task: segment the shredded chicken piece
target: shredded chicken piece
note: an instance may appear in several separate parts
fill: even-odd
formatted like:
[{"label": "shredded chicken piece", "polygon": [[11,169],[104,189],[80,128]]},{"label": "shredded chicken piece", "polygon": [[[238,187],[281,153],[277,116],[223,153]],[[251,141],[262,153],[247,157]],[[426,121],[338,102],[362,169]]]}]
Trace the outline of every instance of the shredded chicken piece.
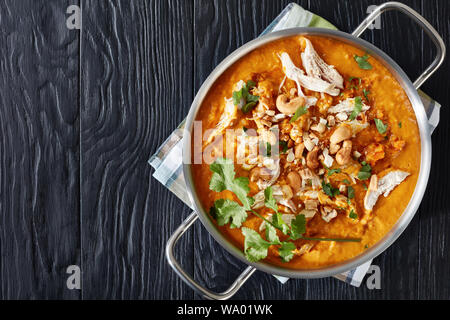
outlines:
[{"label": "shredded chicken piece", "polygon": [[[331,107],[328,109],[328,113],[333,114],[346,113],[350,114],[354,110],[355,102],[355,98],[349,98],[347,99],[342,101],[336,105]],[[365,112],[369,110],[370,106],[367,105],[362,102],[362,108],[361,112]]]},{"label": "shredded chicken piece", "polygon": [[216,127],[210,135],[204,145],[204,147],[205,147],[210,144],[213,139],[217,136],[222,134],[226,128],[230,126],[237,116],[237,108],[234,104],[232,99],[228,99],[225,106],[224,111]]},{"label": "shredded chicken piece", "polygon": [[312,249],[314,245],[309,243],[306,243],[299,248],[301,249],[297,249],[293,252],[297,255],[302,255],[308,252]]},{"label": "shredded chicken piece", "polygon": [[[305,75],[304,71],[294,65],[288,53],[283,52],[280,57],[283,67],[285,73],[288,78],[296,82],[299,92],[299,94],[303,94],[301,90],[301,86],[307,89],[314,91],[328,94],[332,96],[339,96],[340,90],[334,87],[335,85],[321,79]],[[317,102],[317,98],[316,101],[314,104]]]},{"label": "shredded chicken piece", "polygon": [[301,214],[305,216],[305,218],[313,218],[317,212],[317,210],[311,210],[306,209],[302,210],[299,214]]},{"label": "shredded chicken piece", "polygon": [[337,211],[334,209],[326,206],[321,209],[321,211],[322,219],[328,223],[337,216]]},{"label": "shredded chicken piece", "polygon": [[[273,185],[272,188],[273,196],[276,202],[288,208],[293,212],[296,214],[297,210],[293,201],[289,199],[286,199],[283,193],[282,188],[281,186],[277,185]],[[264,207],[265,197],[264,192],[265,188],[264,188],[253,197],[255,201],[252,207],[252,209],[259,209],[263,207]]]},{"label": "shredded chicken piece", "polygon": [[396,170],[397,171],[392,171],[387,174],[382,178],[378,180],[376,175],[372,175],[369,187],[366,193],[364,200],[364,207],[367,212],[371,212],[377,201],[380,195],[384,195],[384,197],[387,197],[393,189],[405,180],[410,174],[407,172]]},{"label": "shredded chicken piece", "polygon": [[317,210],[318,204],[319,204],[318,200],[305,200],[305,209],[308,210]]},{"label": "shredded chicken piece", "polygon": [[302,180],[302,187],[306,187],[309,181],[311,182],[311,185],[313,189],[319,189],[321,186],[320,178],[309,169],[304,169],[299,172],[301,176]]},{"label": "shredded chicken piece", "polygon": [[334,66],[326,64],[324,60],[318,55],[313,46],[310,40],[306,38],[302,38],[306,45],[304,51],[301,55],[303,66],[305,69],[308,76],[315,78],[322,79],[333,85],[337,88],[343,89],[344,80],[342,76],[338,73]]}]

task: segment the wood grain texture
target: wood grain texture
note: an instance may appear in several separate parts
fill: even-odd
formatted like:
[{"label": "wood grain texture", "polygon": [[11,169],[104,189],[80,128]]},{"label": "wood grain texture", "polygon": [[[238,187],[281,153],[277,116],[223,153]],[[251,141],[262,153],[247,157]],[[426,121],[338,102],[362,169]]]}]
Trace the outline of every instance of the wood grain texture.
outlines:
[{"label": "wood grain texture", "polygon": [[70,265],[79,263],[80,246],[79,219],[79,129],[78,84],[79,41],[77,32],[72,32],[65,27],[65,11],[70,1],[1,1],[0,6],[0,69],[0,285],[0,299],[53,299],[57,298],[78,299],[81,292],[68,290],[66,286],[66,268]]},{"label": "wood grain texture", "polygon": [[[150,167],[146,162],[159,145],[183,119],[193,98],[192,79],[192,5],[185,1],[83,1],[82,73],[81,128],[82,216],[83,299],[117,299],[193,297],[193,293],[169,268],[164,257],[164,247],[169,235],[188,213],[188,209],[156,181],[150,178]],[[186,236],[177,249],[184,254],[179,259],[187,270],[192,272],[192,236]]]},{"label": "wood grain texture", "polygon": [[[30,298],[107,299],[200,299],[197,295],[175,275],[166,262],[163,251],[168,237],[191,211],[154,178],[146,161],[185,117],[196,92],[214,67],[236,48],[258,36],[291,0],[80,0],[83,13],[83,32],[69,31],[65,26],[65,9],[78,1],[13,0],[0,3],[0,195],[0,299]],[[234,298],[239,299],[450,299],[449,247],[450,207],[447,200],[449,191],[448,145],[450,140],[448,75],[450,67],[448,58],[441,70],[425,84],[423,90],[443,105],[440,125],[433,135],[433,162],[429,185],[418,214],[397,242],[373,262],[382,268],[381,290],[368,290],[365,285],[355,288],[333,278],[310,280],[290,280],[284,286],[270,275],[257,271]],[[226,288],[246,266],[222,249],[198,221],[183,238],[176,249],[179,261],[201,284],[218,291]],[[434,53],[431,42],[409,19],[396,13],[389,13],[382,17],[382,29],[367,32],[362,36],[386,52],[414,79],[431,62]],[[382,0],[301,0],[296,2],[333,23],[342,31],[351,32],[365,16],[368,5],[386,2]],[[450,0],[404,0],[433,23],[449,47],[450,43]],[[83,274],[81,292],[65,289],[66,267],[71,264],[80,264]]]}]

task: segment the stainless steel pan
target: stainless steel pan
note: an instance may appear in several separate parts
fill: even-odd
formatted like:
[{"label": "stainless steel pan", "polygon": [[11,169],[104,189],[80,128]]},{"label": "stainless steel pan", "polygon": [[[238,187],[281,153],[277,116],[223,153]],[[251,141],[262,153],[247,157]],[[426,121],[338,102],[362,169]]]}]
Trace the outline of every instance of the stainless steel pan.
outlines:
[{"label": "stainless steel pan", "polygon": [[[414,109],[420,131],[421,143],[421,166],[418,181],[413,195],[406,209],[398,221],[388,234],[375,245],[355,258],[327,267],[311,270],[292,270],[279,267],[262,262],[252,263],[245,259],[243,252],[228,241],[213,224],[200,202],[193,183],[190,164],[191,154],[191,139],[183,139],[183,170],[190,199],[196,211],[190,215],[174,233],[169,240],[166,247],[166,256],[170,265],[175,271],[186,283],[205,297],[211,299],[230,299],[256,270],[291,278],[318,278],[332,276],[352,269],[374,258],[384,251],[398,238],[408,225],[414,216],[424,195],[430,172],[432,148],[431,143],[431,134],[425,109],[418,94],[417,90],[440,66],[444,60],[446,49],[443,41],[434,28],[421,16],[415,11],[406,5],[396,2],[388,2],[380,6],[362,22],[352,34],[325,29],[309,28],[295,28],[272,33],[252,41],[239,48],[231,54],[214,70],[201,87],[192,104],[186,123],[185,131],[192,132],[194,121],[204,98],[211,87],[221,74],[235,62],[253,50],[270,42],[295,35],[320,35],[340,40],[366,51],[373,57],[384,64],[396,78],[407,94]],[[358,37],[383,13],[391,10],[398,10],[413,19],[430,36],[437,48],[437,56],[433,62],[413,84],[398,64],[379,49]],[[244,271],[226,291],[221,293],[215,293],[203,287],[185,272],[174,257],[173,251],[176,243],[184,233],[197,219],[198,217],[205,227],[221,246],[249,266]]]}]

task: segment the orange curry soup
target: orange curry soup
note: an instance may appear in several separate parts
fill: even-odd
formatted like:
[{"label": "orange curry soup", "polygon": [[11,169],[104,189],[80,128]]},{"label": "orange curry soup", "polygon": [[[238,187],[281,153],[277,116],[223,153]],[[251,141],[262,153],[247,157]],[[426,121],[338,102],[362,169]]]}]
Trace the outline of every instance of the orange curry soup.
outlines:
[{"label": "orange curry soup", "polygon": [[[420,168],[420,135],[414,112],[407,95],[391,73],[378,61],[359,49],[337,40],[316,36],[296,36],[270,43],[249,53],[224,72],[214,84],[204,100],[196,120],[201,122],[204,136],[201,144],[192,142],[193,154],[210,153],[209,160],[191,165],[196,191],[205,210],[211,213],[211,218],[223,234],[244,252],[251,261],[261,260],[290,269],[311,269],[335,264],[356,256],[371,247],[389,231],[403,213],[414,191]],[[209,164],[219,158],[231,158],[234,164],[235,178],[240,178],[240,185],[248,186],[248,196],[251,200],[251,208],[246,208],[237,194],[230,190],[214,191],[210,184],[213,174]],[[277,212],[266,203],[265,189],[271,189]],[[256,145],[264,151],[257,155],[251,154],[249,145]],[[233,201],[234,208],[226,207],[221,199]],[[234,129],[232,138],[224,138],[228,129]],[[243,140],[249,142],[238,153],[238,149]],[[257,245],[250,238],[250,234],[257,238]],[[304,230],[297,230],[303,222]],[[282,242],[286,245],[282,253]]]}]

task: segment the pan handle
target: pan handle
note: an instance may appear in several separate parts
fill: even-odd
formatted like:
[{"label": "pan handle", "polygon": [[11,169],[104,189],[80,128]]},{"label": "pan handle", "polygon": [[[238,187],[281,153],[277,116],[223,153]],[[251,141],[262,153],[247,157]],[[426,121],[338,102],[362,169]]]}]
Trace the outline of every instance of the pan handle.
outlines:
[{"label": "pan handle", "polygon": [[228,289],[220,293],[213,292],[203,287],[184,271],[174,256],[173,251],[176,244],[181,237],[198,218],[197,212],[193,212],[190,216],[188,216],[172,235],[169,239],[166,246],[166,258],[169,264],[182,280],[205,298],[213,300],[226,300],[231,298],[251,276],[257,269],[251,266],[247,267]]},{"label": "pan handle", "polygon": [[437,50],[437,55],[435,59],[432,63],[413,84],[416,89],[419,89],[422,85],[442,64],[446,55],[446,48],[443,40],[433,26],[423,17],[417,12],[411,8],[399,2],[387,2],[377,7],[356,29],[351,35],[358,37],[373,23],[373,21],[386,11],[395,10],[399,11],[405,14],[415,21],[430,37],[436,46]]}]

